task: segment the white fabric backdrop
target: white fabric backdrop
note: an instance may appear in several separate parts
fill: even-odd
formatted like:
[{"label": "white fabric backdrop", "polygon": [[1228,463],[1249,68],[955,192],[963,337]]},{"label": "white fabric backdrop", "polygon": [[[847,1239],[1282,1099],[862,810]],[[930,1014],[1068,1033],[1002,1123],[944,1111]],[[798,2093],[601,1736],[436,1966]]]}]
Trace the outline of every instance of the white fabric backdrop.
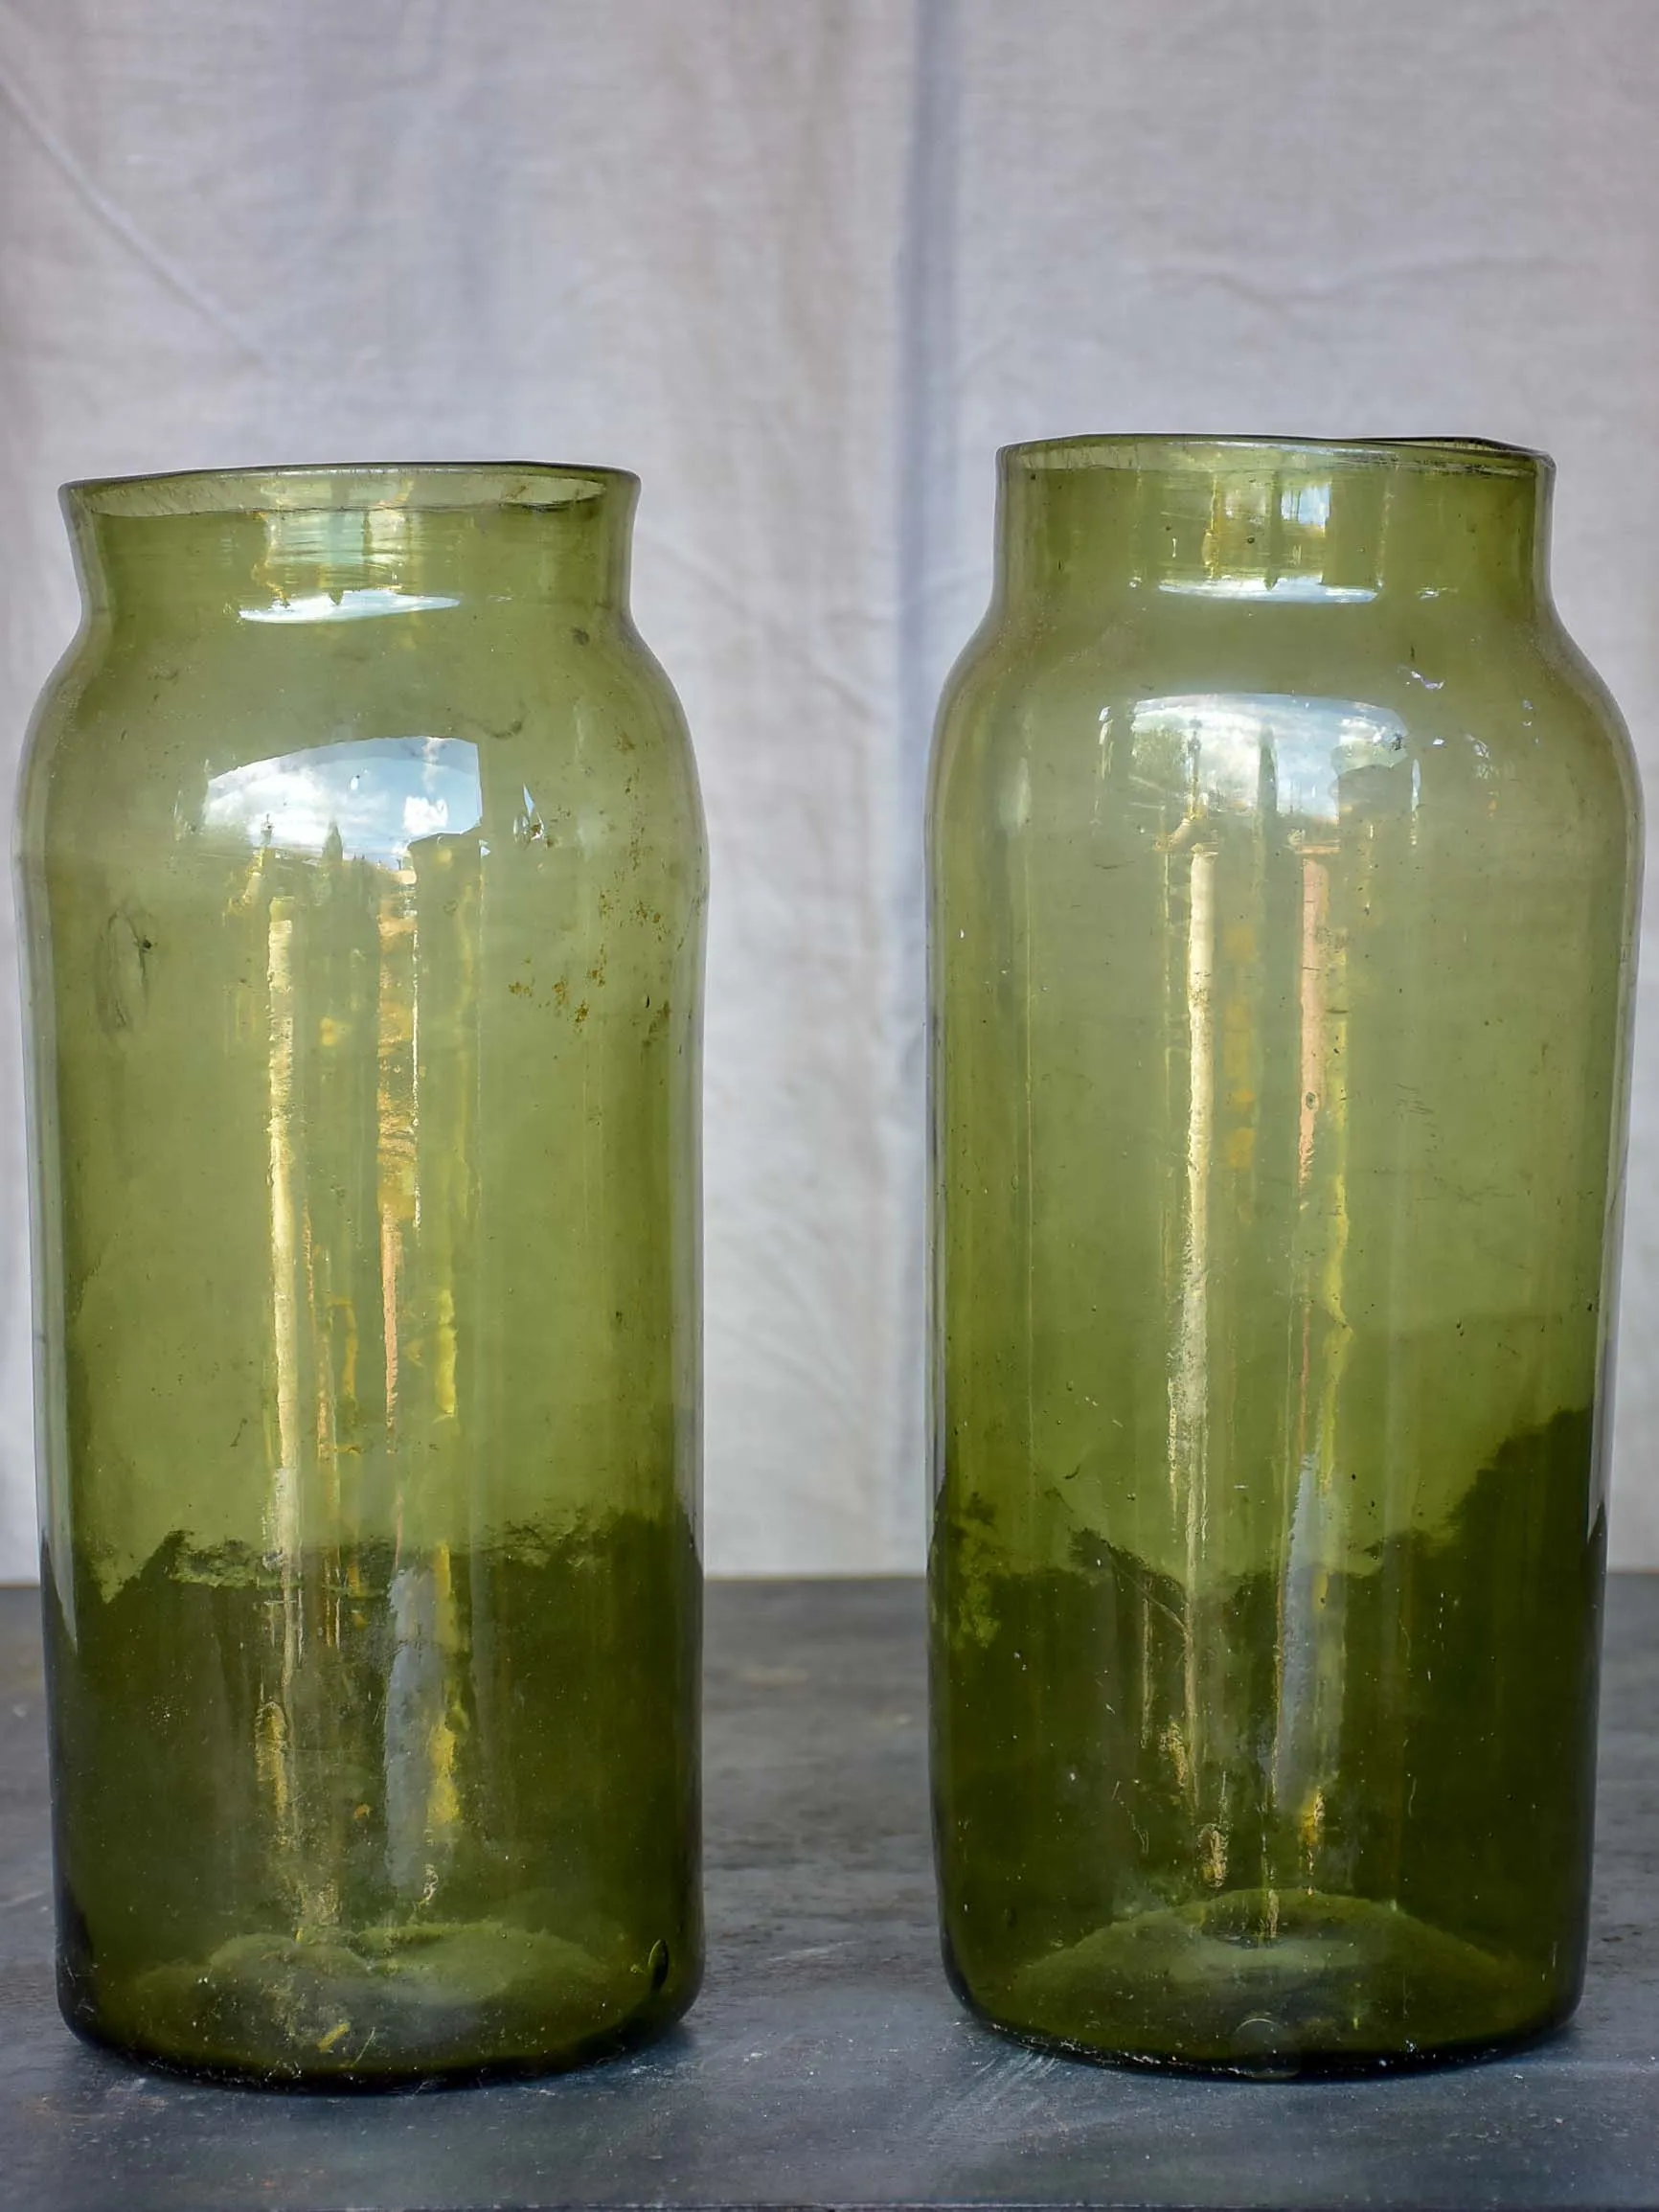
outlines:
[{"label": "white fabric backdrop", "polygon": [[[1310,0],[0,0],[0,760],[14,756],[29,702],[76,619],[54,488],[67,475],[277,460],[504,456],[621,463],[643,474],[635,604],[689,708],[715,844],[707,1104],[709,1562],[722,1571],[908,1568],[921,1554],[920,801],[932,696],[984,601],[994,445],[1016,437],[1110,427],[1498,435],[1550,447],[1560,461],[1557,587],[1570,624],[1625,705],[1646,760],[1659,758],[1659,10],[1648,0],[1405,0],[1373,11]],[[1613,1535],[1625,1563],[1659,1563],[1659,1018],[1639,1051]],[[0,928],[0,1576],[32,1571],[33,1530],[21,1142],[10,913]]]}]

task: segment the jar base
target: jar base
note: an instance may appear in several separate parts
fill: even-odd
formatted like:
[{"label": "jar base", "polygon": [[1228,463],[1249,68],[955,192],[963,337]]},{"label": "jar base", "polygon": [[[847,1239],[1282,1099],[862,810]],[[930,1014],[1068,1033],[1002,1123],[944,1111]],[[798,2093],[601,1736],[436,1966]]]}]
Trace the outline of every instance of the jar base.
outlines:
[{"label": "jar base", "polygon": [[120,1989],[64,2002],[65,2018],[78,2033],[151,2066],[248,2085],[330,2088],[393,2087],[427,2081],[557,2071],[608,2056],[659,2034],[682,2015],[695,1992],[696,1975],[673,1972],[665,1943],[625,1973],[560,1936],[502,1923],[481,1922],[330,1932],[310,1939],[263,1932],[233,1938],[201,1962],[176,1961],[137,1975]]},{"label": "jar base", "polygon": [[1013,1967],[994,1981],[967,1981],[953,1961],[952,1974],[969,2006],[990,2024],[1024,2041],[1106,2063],[1275,2078],[1316,2072],[1375,2072],[1472,2058],[1547,2034],[1566,2018],[1576,1998],[1534,1962],[1490,1953],[1389,1904],[1312,1891],[1235,1890],[1188,1905],[1139,1914]]}]

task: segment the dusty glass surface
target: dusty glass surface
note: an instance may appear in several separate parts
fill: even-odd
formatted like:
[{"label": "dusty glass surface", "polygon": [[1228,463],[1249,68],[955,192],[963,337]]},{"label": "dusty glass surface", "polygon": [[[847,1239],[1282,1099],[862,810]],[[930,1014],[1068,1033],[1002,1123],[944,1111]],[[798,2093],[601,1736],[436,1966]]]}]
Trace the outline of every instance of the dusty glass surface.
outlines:
[{"label": "dusty glass surface", "polygon": [[1405,2061],[1489,2045],[1559,2021],[1579,1991],[1588,1886],[1607,1400],[1640,803],[1626,734],[1552,610],[1543,568],[1548,462],[1480,443],[1374,445],[1106,439],[1011,448],[1002,456],[997,590],[942,707],[930,813],[935,1516],[931,1555],[936,1826],[947,1965],[965,1997],[1001,2026],[1107,2057],[1270,2071]]},{"label": "dusty glass surface", "polygon": [[625,575],[635,480],[604,469],[420,467],[166,478],[70,488],[87,616],[37,713],[25,773],[19,852],[33,1018],[43,1518],[63,2010],[74,2026],[150,2058],[275,2079],[376,2079],[569,2063],[640,2038],[678,2017],[701,1974],[697,1768],[699,1410],[697,1117],[705,854],[694,769],[677,702],[629,621]]}]

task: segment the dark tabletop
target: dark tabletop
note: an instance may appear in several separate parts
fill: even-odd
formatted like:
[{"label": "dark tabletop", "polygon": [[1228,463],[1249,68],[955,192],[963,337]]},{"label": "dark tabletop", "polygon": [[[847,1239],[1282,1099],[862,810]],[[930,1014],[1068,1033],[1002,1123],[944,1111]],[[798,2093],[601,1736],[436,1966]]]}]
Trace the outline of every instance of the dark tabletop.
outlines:
[{"label": "dark tabletop", "polygon": [[369,2098],[209,2088],[147,2073],[77,2043],[59,2024],[52,1996],[41,1686],[34,1592],[0,1590],[0,2203],[35,2212],[450,2211],[463,2207],[920,2205],[1272,2207],[1655,2207],[1659,2195],[1659,1578],[1623,1577],[1613,1587],[1603,1718],[1597,1904],[1587,1996],[1573,2027],[1550,2044],[1497,2062],[1375,2082],[1263,2085],[1138,2075],[1036,2055],[975,2026],[955,2004],[938,1967],[926,1824],[920,1589],[912,1581],[715,1585],[710,1601],[707,1747],[709,1970],[702,1996],[684,2027],[642,2056],[546,2082]]}]

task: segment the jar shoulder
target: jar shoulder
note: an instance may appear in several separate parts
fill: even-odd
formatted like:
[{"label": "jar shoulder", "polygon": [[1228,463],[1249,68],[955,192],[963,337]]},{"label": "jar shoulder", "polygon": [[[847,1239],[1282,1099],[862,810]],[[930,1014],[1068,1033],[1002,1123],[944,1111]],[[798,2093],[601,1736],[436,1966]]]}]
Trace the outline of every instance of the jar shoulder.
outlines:
[{"label": "jar shoulder", "polygon": [[1415,609],[1361,623],[1302,609],[1205,610],[1206,620],[1184,621],[1128,612],[1095,624],[985,623],[957,663],[943,698],[934,745],[931,810],[934,835],[958,813],[1008,812],[1011,793],[1046,784],[1058,803],[1088,786],[1096,817],[1113,808],[1111,762],[1123,793],[1131,776],[1187,787],[1210,775],[1255,784],[1265,749],[1276,772],[1299,783],[1332,779],[1369,762],[1431,764],[1443,789],[1460,781],[1492,798],[1624,823],[1633,838],[1641,827],[1641,788],[1629,734],[1607,692],[1549,607],[1528,621]]},{"label": "jar shoulder", "polygon": [[20,847],[143,837],[146,824],[209,830],[266,810],[296,821],[318,808],[456,827],[456,808],[476,821],[572,810],[610,820],[618,834],[632,834],[644,818],[701,854],[704,832],[695,767],[684,717],[668,678],[628,621],[563,621],[543,608],[511,619],[410,635],[416,618],[400,618],[398,637],[353,635],[387,627],[368,622],[247,636],[238,625],[190,637],[89,624],[48,684],[32,723],[19,799]]}]

